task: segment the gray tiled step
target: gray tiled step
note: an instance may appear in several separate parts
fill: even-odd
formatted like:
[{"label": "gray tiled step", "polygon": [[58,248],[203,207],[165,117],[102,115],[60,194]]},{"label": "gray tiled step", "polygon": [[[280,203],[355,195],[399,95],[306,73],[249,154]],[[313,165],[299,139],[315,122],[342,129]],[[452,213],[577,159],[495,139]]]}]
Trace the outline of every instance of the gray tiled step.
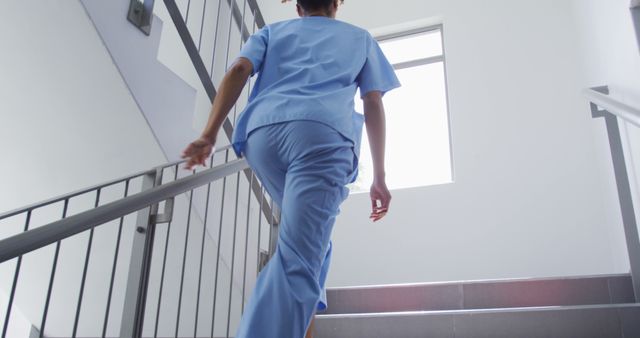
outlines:
[{"label": "gray tiled step", "polygon": [[316,316],[316,327],[315,338],[437,338],[441,337],[454,338],[543,338],[621,338],[640,337],[640,304],[617,304],[613,305],[586,305],[578,306],[461,310],[363,314],[320,315]]},{"label": "gray tiled step", "polygon": [[602,275],[597,276],[533,279],[489,280],[481,281],[445,282],[404,285],[333,288],[327,289],[328,309],[324,314],[388,312],[500,308],[576,305],[635,303],[630,275]]}]

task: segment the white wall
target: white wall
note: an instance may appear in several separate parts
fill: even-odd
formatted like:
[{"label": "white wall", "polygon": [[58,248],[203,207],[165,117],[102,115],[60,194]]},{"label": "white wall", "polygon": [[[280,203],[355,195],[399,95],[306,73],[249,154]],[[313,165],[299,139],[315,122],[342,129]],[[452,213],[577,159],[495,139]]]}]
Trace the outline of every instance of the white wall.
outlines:
[{"label": "white wall", "polygon": [[[367,7],[348,0],[340,9],[338,18],[377,32],[394,30],[385,28],[416,20],[444,23],[455,179],[453,184],[395,191],[390,213],[380,224],[372,224],[367,220],[369,204],[367,195],[354,195],[344,204],[334,232],[335,254],[328,285],[334,286],[517,277],[538,277],[628,272],[623,253],[612,248],[622,235],[619,216],[610,210],[615,196],[606,168],[600,164],[606,149],[596,145],[601,126],[591,119],[588,104],[579,92],[584,87],[581,57],[571,1],[449,0],[391,2],[382,0],[367,1]],[[267,22],[293,17],[294,4],[274,4],[262,6]]]},{"label": "white wall", "polygon": [[53,0],[29,2],[11,0],[2,2],[0,30],[0,117],[0,152],[4,159],[0,171],[0,183],[5,193],[0,195],[0,210],[4,211],[148,168],[166,162],[145,121],[81,5],[78,1]]},{"label": "white wall", "polygon": [[[10,336],[15,337],[30,337],[31,332],[33,327],[30,321],[17,309],[12,315],[10,319],[7,331]],[[3,290],[0,290],[0,307],[6,308],[8,304],[8,297],[4,294]]]}]

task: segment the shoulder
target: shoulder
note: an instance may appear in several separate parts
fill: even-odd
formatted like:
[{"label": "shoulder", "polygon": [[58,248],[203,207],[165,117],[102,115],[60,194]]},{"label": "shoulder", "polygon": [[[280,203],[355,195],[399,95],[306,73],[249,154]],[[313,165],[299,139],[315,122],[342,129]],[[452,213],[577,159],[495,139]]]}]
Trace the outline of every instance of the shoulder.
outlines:
[{"label": "shoulder", "polygon": [[344,28],[352,31],[358,33],[362,34],[369,35],[368,31],[362,28],[352,24],[336,19],[334,20],[333,20],[337,25],[341,25]]},{"label": "shoulder", "polygon": [[301,19],[297,18],[294,18],[296,19],[290,19],[276,22],[265,25],[263,29],[276,29],[286,27],[293,25],[294,25]]},{"label": "shoulder", "polygon": [[362,28],[352,24],[336,19],[326,21],[328,26],[332,26],[342,33],[346,33],[352,36],[363,37],[368,39],[371,37],[370,33],[366,30]]},{"label": "shoulder", "polygon": [[353,39],[359,41],[365,45],[367,50],[375,43],[375,39],[368,30],[362,28],[352,24],[343,21],[337,20],[333,20],[338,25],[342,27],[341,30],[343,32],[349,32]]}]

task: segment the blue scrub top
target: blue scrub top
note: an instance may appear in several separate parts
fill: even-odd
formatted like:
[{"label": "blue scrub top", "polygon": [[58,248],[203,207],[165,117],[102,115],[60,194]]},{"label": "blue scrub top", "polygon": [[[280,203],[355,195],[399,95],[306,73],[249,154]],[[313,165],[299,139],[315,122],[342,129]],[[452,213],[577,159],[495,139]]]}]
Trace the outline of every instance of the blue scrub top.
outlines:
[{"label": "blue scrub top", "polygon": [[382,52],[376,40],[365,30],[338,20],[321,16],[311,16],[276,23],[266,26],[250,37],[238,56],[248,59],[253,65],[253,75],[259,74],[247,105],[236,121],[232,142],[236,154],[241,157],[249,133],[259,127],[271,124],[295,120],[312,120],[326,124],[335,129],[354,144],[354,154],[358,157],[364,117],[354,110],[354,98],[358,87],[362,96],[371,91],[379,91],[383,93],[401,86],[392,67]]}]

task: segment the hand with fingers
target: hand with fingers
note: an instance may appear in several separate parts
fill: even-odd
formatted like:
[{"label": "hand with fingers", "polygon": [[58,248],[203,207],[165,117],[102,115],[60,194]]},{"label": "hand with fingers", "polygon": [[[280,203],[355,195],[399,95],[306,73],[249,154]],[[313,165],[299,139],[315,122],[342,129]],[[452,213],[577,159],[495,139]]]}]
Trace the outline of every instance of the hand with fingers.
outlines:
[{"label": "hand with fingers", "polygon": [[192,170],[194,166],[200,165],[205,166],[206,164],[206,159],[211,156],[214,151],[214,142],[204,137],[201,137],[189,144],[186,149],[182,153],[182,158],[187,160],[183,169]]},{"label": "hand with fingers", "polygon": [[372,204],[372,212],[369,218],[374,222],[375,222],[381,219],[386,215],[388,211],[391,198],[391,195],[384,181],[380,181],[374,180],[370,192],[370,196]]}]

